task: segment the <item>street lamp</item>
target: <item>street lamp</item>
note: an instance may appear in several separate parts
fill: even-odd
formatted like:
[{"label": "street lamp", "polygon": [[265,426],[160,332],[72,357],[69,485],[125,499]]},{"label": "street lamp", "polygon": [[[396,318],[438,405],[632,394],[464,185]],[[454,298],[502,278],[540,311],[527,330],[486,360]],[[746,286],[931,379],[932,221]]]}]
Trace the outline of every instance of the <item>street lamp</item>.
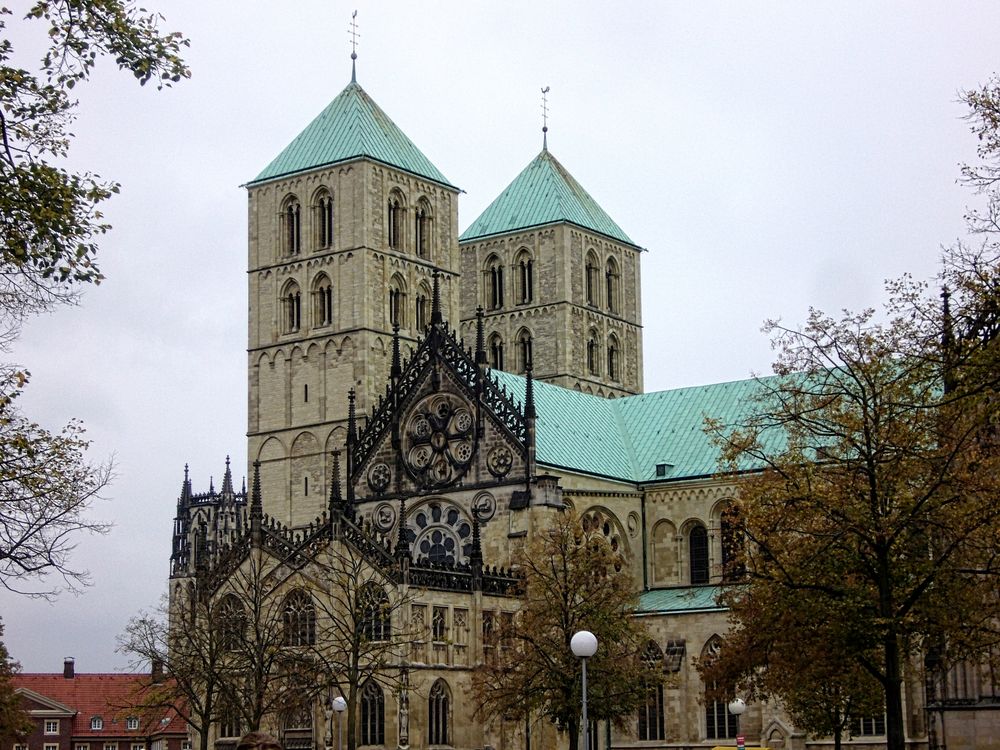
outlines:
[{"label": "street lamp", "polygon": [[337,712],[338,736],[338,750],[342,750],[343,744],[343,737],[342,714],[347,707],[346,701],[341,695],[331,700],[326,712],[331,732],[331,744],[332,742],[332,713]]},{"label": "street lamp", "polygon": [[736,717],[737,731],[737,746],[742,750],[743,746],[742,737],[740,733],[740,717],[745,711],[747,706],[744,700],[736,696],[728,705],[729,712]]},{"label": "street lamp", "polygon": [[589,750],[587,707],[587,659],[595,655],[598,645],[597,639],[592,632],[584,630],[576,632],[572,637],[570,645],[573,654],[582,660],[582,710],[583,732],[583,750]]}]

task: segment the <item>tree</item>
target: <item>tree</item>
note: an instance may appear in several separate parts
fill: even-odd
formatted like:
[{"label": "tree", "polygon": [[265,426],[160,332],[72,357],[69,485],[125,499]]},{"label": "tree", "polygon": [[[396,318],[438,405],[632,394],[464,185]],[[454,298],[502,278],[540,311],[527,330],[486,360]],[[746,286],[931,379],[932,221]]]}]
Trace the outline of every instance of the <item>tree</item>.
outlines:
[{"label": "tree", "polygon": [[[135,693],[129,696],[130,703],[122,708],[141,710],[157,708],[174,710],[199,737],[198,750],[208,750],[211,725],[219,719],[221,671],[228,630],[222,626],[228,613],[213,611],[209,599],[195,596],[191,601],[183,601],[178,597],[177,606],[184,611],[176,615],[184,624],[171,629],[170,601],[165,597],[155,611],[141,613],[130,620],[125,631],[118,639],[118,651],[131,657],[133,670],[144,670],[152,665],[150,678],[141,681]],[[158,676],[160,668],[165,674]]]},{"label": "tree", "polygon": [[[855,659],[844,656],[857,648],[845,623],[830,612],[831,604],[824,596],[809,591],[793,590],[750,579],[742,585],[727,588],[721,598],[736,623],[752,623],[752,627],[738,626],[722,637],[718,653],[711,657],[698,659],[696,663],[705,684],[722,686],[715,699],[727,701],[738,693],[748,700],[761,701],[777,696],[797,727],[817,738],[833,736],[835,749],[840,750],[843,735],[849,731],[853,719],[882,715],[884,702],[882,687]],[[874,653],[866,656],[875,661]]]},{"label": "tree", "polygon": [[[99,283],[103,277],[96,264],[97,238],[110,230],[98,207],[120,188],[90,173],[73,173],[62,166],[72,137],[68,130],[76,105],[68,93],[87,79],[99,59],[108,55],[143,84],[153,80],[161,87],[190,75],[178,52],[189,43],[179,33],[159,33],[158,18],[126,0],[36,0],[22,20],[26,25],[41,20],[47,30],[47,49],[37,71],[16,66],[14,46],[6,31],[10,10],[0,6],[0,240],[0,352],[9,353],[26,317],[75,301],[82,284]],[[108,526],[86,520],[88,505],[112,477],[111,463],[89,464],[83,459],[87,446],[81,426],[73,421],[57,435],[44,429],[22,414],[14,400],[28,380],[28,372],[16,366],[0,364],[0,507],[0,583],[10,590],[34,596],[52,597],[59,588],[30,588],[56,572],[71,589],[87,583],[87,573],[71,568],[68,560],[80,532],[104,533]]]},{"label": "tree", "polygon": [[588,662],[588,716],[594,720],[612,720],[620,725],[646,701],[650,690],[664,682],[663,665],[651,665],[642,657],[650,636],[632,615],[637,600],[630,575],[624,567],[621,555],[613,550],[598,529],[584,528],[572,509],[559,514],[550,528],[541,531],[515,559],[524,580],[519,609],[508,626],[498,623],[488,644],[493,654],[474,673],[474,693],[478,714],[489,720],[497,717],[524,718],[538,712],[568,729],[570,750],[577,748],[581,705],[581,662],[570,649],[571,637],[579,630],[591,630],[599,641],[598,651]]},{"label": "tree", "polygon": [[[878,681],[884,693],[889,750],[902,750],[904,737],[901,689],[905,666],[931,636],[945,637],[952,648],[973,651],[994,640],[1000,607],[995,586],[998,565],[996,540],[1000,511],[995,501],[1000,460],[994,445],[982,439],[996,413],[971,396],[960,398],[942,387],[937,359],[922,348],[931,338],[916,312],[903,308],[884,324],[874,323],[872,310],[834,320],[814,310],[801,330],[768,324],[780,353],[773,378],[759,380],[759,393],[746,420],[732,430],[713,424],[722,449],[724,470],[738,475],[739,505],[748,540],[744,557],[750,584],[734,597],[805,595],[822,602],[824,618],[846,636],[827,645],[841,648],[838,658],[856,663]],[[737,631],[757,629],[762,604],[734,608]]]},{"label": "tree", "polygon": [[35,584],[46,583],[49,575],[55,572],[70,589],[88,582],[87,572],[70,567],[70,555],[75,546],[75,538],[80,532],[105,533],[109,525],[90,520],[86,515],[91,501],[108,483],[112,475],[112,462],[94,465],[87,462],[85,455],[88,445],[81,425],[74,420],[58,434],[54,434],[27,419],[12,403],[12,399],[0,397],[0,584],[12,592],[47,598],[55,593],[55,588],[40,588]]},{"label": "tree", "polygon": [[[33,723],[21,705],[21,697],[15,692],[13,680],[20,670],[19,664],[11,659],[5,644],[0,640],[0,741],[5,745],[24,741],[34,728]],[[0,639],[3,634],[3,626],[0,622]]]},{"label": "tree", "polygon": [[336,688],[346,700],[347,750],[355,750],[359,743],[356,734],[358,708],[362,689],[371,682],[384,690],[398,691],[401,686],[402,667],[410,642],[417,636],[403,621],[403,614],[412,599],[372,562],[378,558],[364,556],[349,542],[341,538],[333,541],[325,554],[319,556],[309,571],[319,616],[316,655],[324,673],[332,677],[331,688]]}]

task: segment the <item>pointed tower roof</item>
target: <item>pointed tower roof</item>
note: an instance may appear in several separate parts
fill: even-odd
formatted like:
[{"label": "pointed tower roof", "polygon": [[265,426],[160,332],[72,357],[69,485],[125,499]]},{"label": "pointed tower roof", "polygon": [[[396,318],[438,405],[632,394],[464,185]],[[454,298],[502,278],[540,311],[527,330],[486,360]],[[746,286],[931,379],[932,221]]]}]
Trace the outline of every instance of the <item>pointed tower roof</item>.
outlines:
[{"label": "pointed tower roof", "polygon": [[547,149],[543,148],[539,154],[460,236],[462,242],[553,223],[567,222],[630,245],[638,247]]},{"label": "pointed tower roof", "polygon": [[358,158],[367,158],[456,189],[371,98],[357,82],[353,80],[343,90],[257,177],[250,181],[250,185],[296,173]]}]

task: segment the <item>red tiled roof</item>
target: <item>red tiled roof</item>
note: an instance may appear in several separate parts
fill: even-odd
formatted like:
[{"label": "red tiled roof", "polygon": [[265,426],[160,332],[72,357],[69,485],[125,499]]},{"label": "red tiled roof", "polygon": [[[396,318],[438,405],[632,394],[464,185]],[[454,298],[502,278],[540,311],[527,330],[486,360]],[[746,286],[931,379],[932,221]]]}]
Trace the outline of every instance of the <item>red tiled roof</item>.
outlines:
[{"label": "red tiled roof", "polygon": [[[148,674],[78,674],[68,679],[62,673],[40,674],[22,674],[14,675],[13,682],[14,688],[24,688],[76,710],[72,732],[73,737],[91,737],[95,738],[148,736],[166,733],[187,733],[186,723],[172,710],[131,711],[126,708],[140,684],[150,679]],[[128,730],[126,720],[130,716],[136,716],[140,721],[139,730]],[[103,718],[103,729],[91,730],[91,719],[96,716]]]}]

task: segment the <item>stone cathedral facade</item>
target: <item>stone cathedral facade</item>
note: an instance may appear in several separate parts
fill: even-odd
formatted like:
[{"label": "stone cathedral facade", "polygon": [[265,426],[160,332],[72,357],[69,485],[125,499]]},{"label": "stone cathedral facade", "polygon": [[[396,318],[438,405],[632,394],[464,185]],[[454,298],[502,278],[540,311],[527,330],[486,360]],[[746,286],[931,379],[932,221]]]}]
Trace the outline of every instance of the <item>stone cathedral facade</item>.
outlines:
[{"label": "stone cathedral facade", "polygon": [[[643,394],[639,248],[545,146],[465,231],[459,234],[459,191],[402,132],[353,77],[350,84],[247,186],[249,234],[248,443],[251,489],[235,490],[228,463],[221,491],[194,492],[186,472],[174,527],[170,585],[175,608],[185,596],[226,597],[228,581],[255,553],[273,561],[296,618],[322,617],[321,592],[309,567],[332,549],[362,556],[392,597],[405,590],[409,598],[388,626],[413,628],[402,686],[390,691],[372,682],[356,696],[355,722],[359,746],[386,748],[550,748],[566,741],[545,718],[485,725],[472,714],[470,671],[484,656],[483,633],[517,608],[510,594],[512,553],[567,505],[608,537],[625,556],[656,653],[673,679],[624,730],[599,724],[593,748],[701,748],[735,744],[737,725],[722,703],[707,699],[693,660],[713,650],[727,618],[715,600],[727,554],[725,518],[733,487],[714,476],[716,456],[701,428],[705,415],[734,420],[753,382],[743,381]],[[751,746],[802,748],[812,744],[772,705],[750,705],[740,728]],[[311,698],[297,711],[272,718],[287,747],[324,747],[327,726],[321,702]],[[927,737],[921,684],[907,684],[908,732],[917,741]],[[860,722],[852,747],[884,747],[884,720]],[[238,722],[219,722],[215,747],[230,748],[239,732]]]}]

